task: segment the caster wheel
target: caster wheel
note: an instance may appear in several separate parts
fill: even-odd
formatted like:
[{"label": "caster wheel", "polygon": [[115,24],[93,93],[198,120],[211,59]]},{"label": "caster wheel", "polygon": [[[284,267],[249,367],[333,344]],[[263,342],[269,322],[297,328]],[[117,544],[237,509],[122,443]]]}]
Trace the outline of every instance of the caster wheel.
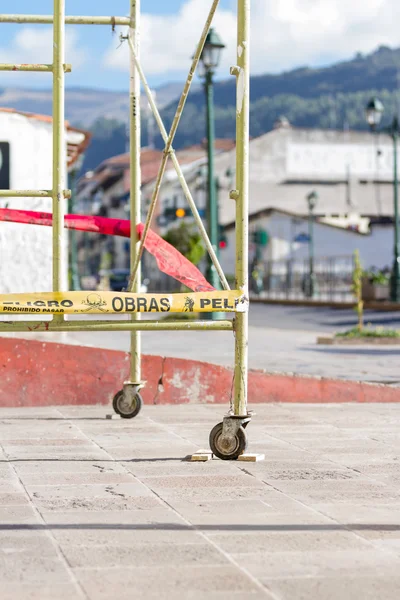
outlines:
[{"label": "caster wheel", "polygon": [[240,455],[244,453],[247,447],[247,437],[244,428],[240,426],[236,434],[230,438],[226,438],[222,437],[223,423],[221,422],[212,429],[209,439],[210,447],[213,453],[219,458],[223,460],[236,460]]},{"label": "caster wheel", "polygon": [[143,400],[140,394],[136,393],[134,397],[132,402],[126,401],[124,397],[123,391],[121,390],[114,396],[113,401],[113,410],[123,418],[128,419],[133,418],[137,416],[141,409],[143,404]]}]

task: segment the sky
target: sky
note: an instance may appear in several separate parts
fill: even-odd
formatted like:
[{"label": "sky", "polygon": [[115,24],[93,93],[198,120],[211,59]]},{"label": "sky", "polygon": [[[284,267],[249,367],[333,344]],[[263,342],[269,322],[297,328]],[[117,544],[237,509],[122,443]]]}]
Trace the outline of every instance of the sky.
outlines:
[{"label": "sky", "polygon": [[[400,47],[400,2],[396,0],[251,0],[252,15],[251,68],[253,74],[275,73],[303,66],[322,66],[353,57],[357,51],[369,53],[382,44],[396,47]],[[169,81],[184,80],[190,64],[190,59],[199,37],[212,0],[141,0],[141,42],[142,64],[151,87],[156,87]],[[119,45],[119,30],[113,35],[109,26],[67,26],[66,61],[73,64],[73,72],[67,75],[67,86],[90,87],[122,91],[128,89],[129,73],[129,50],[126,43]],[[0,24],[0,62],[51,62],[52,48],[52,34],[50,26]],[[218,73],[219,78],[229,78],[229,67],[235,63],[236,13],[236,0],[221,0],[214,25],[226,45]],[[129,0],[66,0],[66,15],[126,15],[129,8]],[[53,0],[0,0],[1,13],[52,14]],[[47,88],[51,87],[51,76],[47,74],[17,73],[0,72],[0,86]]]}]

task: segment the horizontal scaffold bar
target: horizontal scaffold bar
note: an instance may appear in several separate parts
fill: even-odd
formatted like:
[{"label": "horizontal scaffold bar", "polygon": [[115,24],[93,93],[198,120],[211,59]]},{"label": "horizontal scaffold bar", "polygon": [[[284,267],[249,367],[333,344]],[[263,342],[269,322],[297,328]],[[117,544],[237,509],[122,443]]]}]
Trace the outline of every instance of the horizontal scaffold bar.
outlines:
[{"label": "horizontal scaffold bar", "polygon": [[142,294],[102,291],[49,292],[25,294],[0,294],[0,313],[13,314],[102,314],[163,313],[216,312],[246,312],[248,308],[248,301],[242,292],[236,290],[224,291],[166,294]]},{"label": "horizontal scaffold bar", "polygon": [[0,332],[68,332],[91,331],[95,332],[106,331],[204,331],[210,330],[215,331],[232,331],[234,326],[232,320],[196,321],[147,321],[143,320],[139,321],[82,321],[84,320],[70,321],[57,320],[55,321],[20,321],[8,322],[0,321]]},{"label": "horizontal scaffold bar", "polygon": [[[50,190],[0,190],[0,197],[33,197],[52,197],[54,193]],[[64,190],[64,198],[71,198],[71,190]]]},{"label": "horizontal scaffold bar", "polygon": [[[19,71],[42,72],[53,72],[53,64],[22,64],[4,63],[0,63],[0,71]],[[66,73],[70,73],[72,69],[71,64],[64,64],[64,70]]]},{"label": "horizontal scaffold bar", "polygon": [[[129,17],[97,16],[65,16],[65,24],[76,24],[99,25],[109,25],[113,26],[118,25],[129,26],[130,22]],[[53,23],[53,15],[33,15],[11,14],[0,14],[0,23],[12,23],[51,24]]]}]

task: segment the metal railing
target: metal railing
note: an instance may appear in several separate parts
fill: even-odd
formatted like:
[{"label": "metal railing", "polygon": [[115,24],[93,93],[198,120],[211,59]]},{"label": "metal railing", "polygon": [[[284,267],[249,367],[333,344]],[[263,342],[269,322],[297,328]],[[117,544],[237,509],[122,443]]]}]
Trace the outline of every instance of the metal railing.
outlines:
[{"label": "metal railing", "polygon": [[354,300],[354,295],[352,289],[353,282],[354,260],[352,255],[314,259],[314,294],[310,296],[310,269],[309,260],[266,261],[251,269],[251,278],[250,293],[254,296],[262,298],[296,300],[311,299],[319,301],[344,302],[350,302]]}]

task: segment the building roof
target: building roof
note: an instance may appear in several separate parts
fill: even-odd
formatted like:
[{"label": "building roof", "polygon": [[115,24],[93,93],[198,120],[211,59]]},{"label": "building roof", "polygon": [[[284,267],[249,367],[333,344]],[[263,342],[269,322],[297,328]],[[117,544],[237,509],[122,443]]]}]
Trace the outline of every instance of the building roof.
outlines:
[{"label": "building roof", "polygon": [[[124,187],[128,191],[130,183],[130,157],[129,153],[125,153],[108,158],[101,163],[90,176],[82,179],[81,184],[88,180],[93,184],[97,184],[96,188],[102,186],[111,177],[114,181],[117,171],[120,177],[124,177],[125,182]],[[141,153],[141,170],[142,186],[152,182],[157,178],[163,155],[163,151],[149,148],[142,148]],[[181,166],[194,164],[206,157],[206,149],[201,145],[194,145],[175,152]],[[222,144],[216,143],[217,151],[221,152],[225,145],[231,149],[233,144],[232,140],[222,140]],[[167,171],[175,171],[172,162],[169,158],[167,165]]]},{"label": "building roof", "polygon": [[[124,179],[124,188],[127,192],[130,187],[130,156],[128,152],[123,154],[114,156],[103,161],[95,170],[84,175],[80,180],[78,185],[80,192],[85,187],[90,185],[90,192],[94,193],[97,189],[101,187],[105,189],[122,178]],[[141,176],[143,185],[155,179],[158,173],[163,154],[162,151],[147,148],[143,148],[141,152]]]},{"label": "building roof", "polygon": [[[249,223],[250,223],[264,217],[268,217],[274,214],[279,214],[286,217],[304,221],[308,223],[308,216],[301,214],[273,207],[268,208],[260,210],[249,215]],[[356,229],[342,227],[342,226],[329,223],[316,219],[316,222],[320,225],[346,232],[352,234],[364,236],[370,233],[360,231]],[[225,230],[230,230],[235,228],[235,223],[234,221],[225,225]]]},{"label": "building roof", "polygon": [[[75,165],[80,155],[84,153],[88,146],[91,140],[91,132],[71,126],[68,121],[65,121],[66,130],[67,152],[67,164],[69,171]],[[53,120],[51,116],[32,113],[22,111],[12,108],[0,107],[0,112],[3,113],[17,114],[26,118],[47,123],[52,124]]]},{"label": "building roof", "polygon": [[[236,140],[229,138],[215,138],[214,148],[217,152],[220,151],[228,151],[234,149],[236,145]],[[207,139],[203,139],[202,143],[190,146],[183,149],[184,152],[196,151],[204,155],[207,149],[208,145]]]},{"label": "building roof", "polygon": [[[350,212],[356,212],[365,217],[375,218],[393,217],[393,184],[376,184],[372,182],[365,184],[353,184],[351,190],[351,205],[348,204],[348,187],[346,183],[319,184],[277,184],[266,182],[259,183],[252,180],[250,184],[249,209],[250,215],[269,208],[275,209],[305,216],[308,212],[306,197],[311,190],[316,190],[318,194],[317,204],[314,212],[316,216],[323,217],[346,215]],[[230,199],[226,190],[220,190],[220,218],[221,224],[229,224],[235,220],[235,203]]]}]

